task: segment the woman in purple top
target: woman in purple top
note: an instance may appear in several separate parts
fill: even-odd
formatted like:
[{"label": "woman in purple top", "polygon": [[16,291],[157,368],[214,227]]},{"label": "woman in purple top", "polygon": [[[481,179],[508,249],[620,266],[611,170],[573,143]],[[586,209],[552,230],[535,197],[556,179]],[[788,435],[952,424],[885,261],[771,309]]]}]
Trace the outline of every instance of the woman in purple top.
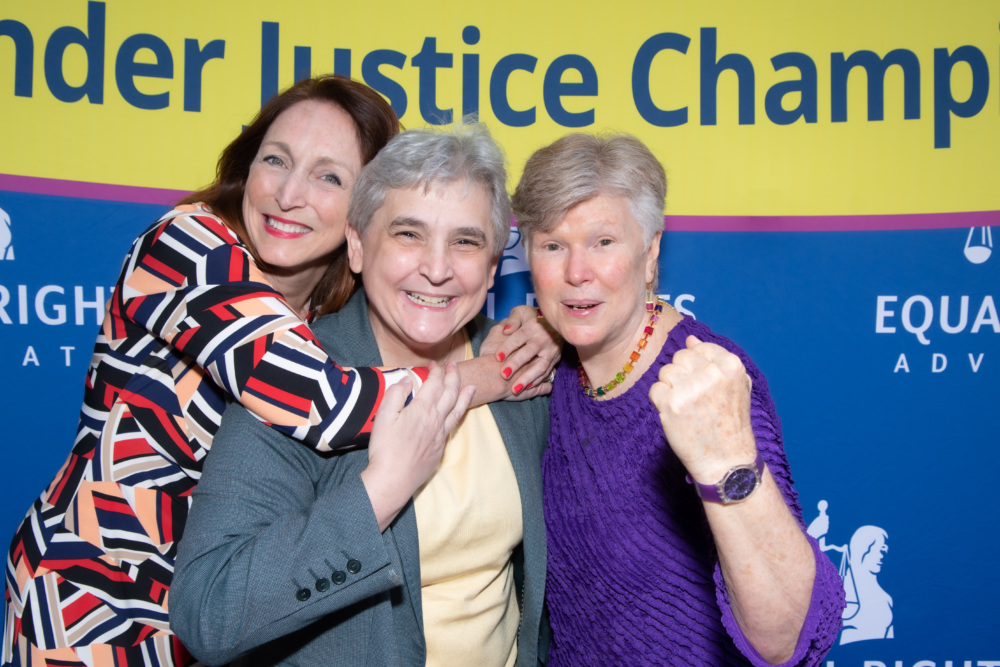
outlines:
[{"label": "woman in purple top", "polygon": [[535,153],[528,161],[513,199],[542,316],[571,346],[559,367],[552,395],[549,445],[543,461],[544,501],[548,540],[547,596],[554,634],[550,665],[818,665],[837,637],[844,603],[839,573],[806,532],[783,447],[780,425],[763,375],[736,345],[654,297],[666,188],[664,168],[643,144],[627,135],[602,138],[574,133]]}]

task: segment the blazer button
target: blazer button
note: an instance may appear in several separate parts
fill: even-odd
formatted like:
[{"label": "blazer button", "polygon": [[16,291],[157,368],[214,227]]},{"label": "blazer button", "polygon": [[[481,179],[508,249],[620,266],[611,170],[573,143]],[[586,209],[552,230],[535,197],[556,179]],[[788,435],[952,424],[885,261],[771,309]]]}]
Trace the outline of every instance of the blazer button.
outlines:
[{"label": "blazer button", "polygon": [[346,573],[339,570],[337,570],[332,572],[331,578],[334,584],[339,585],[343,584],[346,580]]},{"label": "blazer button", "polygon": [[356,559],[350,559],[347,563],[347,570],[352,574],[356,574],[361,571],[362,565],[360,561]]},{"label": "blazer button", "polygon": [[301,602],[305,602],[309,599],[311,595],[311,591],[307,588],[302,588],[297,591],[296,596],[297,600]]},{"label": "blazer button", "polygon": [[322,593],[327,591],[330,587],[330,583],[328,579],[324,578],[321,578],[316,581],[315,587],[318,592]]}]

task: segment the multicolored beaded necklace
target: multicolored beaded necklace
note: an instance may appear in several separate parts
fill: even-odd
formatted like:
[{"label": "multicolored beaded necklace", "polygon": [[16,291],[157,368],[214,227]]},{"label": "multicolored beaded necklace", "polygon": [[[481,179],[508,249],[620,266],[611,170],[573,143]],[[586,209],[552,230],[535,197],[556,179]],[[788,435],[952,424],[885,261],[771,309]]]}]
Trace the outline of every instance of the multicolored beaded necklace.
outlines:
[{"label": "multicolored beaded necklace", "polygon": [[658,298],[654,301],[646,302],[646,309],[650,314],[649,324],[644,328],[642,336],[638,342],[636,350],[631,353],[630,358],[623,366],[623,371],[618,372],[610,382],[594,390],[591,386],[586,371],[581,363],[578,368],[579,380],[583,392],[590,398],[603,396],[623,382],[628,374],[633,370],[635,364],[639,359],[643,350],[647,347],[649,339],[652,335],[663,309],[664,302]]}]

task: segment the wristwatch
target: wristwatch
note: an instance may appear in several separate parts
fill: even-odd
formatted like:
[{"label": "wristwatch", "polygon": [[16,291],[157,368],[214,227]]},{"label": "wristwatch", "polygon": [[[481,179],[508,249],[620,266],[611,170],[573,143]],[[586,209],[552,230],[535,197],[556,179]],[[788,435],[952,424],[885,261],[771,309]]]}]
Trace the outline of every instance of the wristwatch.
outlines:
[{"label": "wristwatch", "polygon": [[751,463],[735,466],[728,471],[719,482],[712,484],[702,484],[695,481],[688,474],[687,481],[693,484],[700,498],[706,501],[724,504],[736,503],[745,500],[756,490],[760,483],[763,475],[765,465],[762,457],[758,449],[755,460]]}]

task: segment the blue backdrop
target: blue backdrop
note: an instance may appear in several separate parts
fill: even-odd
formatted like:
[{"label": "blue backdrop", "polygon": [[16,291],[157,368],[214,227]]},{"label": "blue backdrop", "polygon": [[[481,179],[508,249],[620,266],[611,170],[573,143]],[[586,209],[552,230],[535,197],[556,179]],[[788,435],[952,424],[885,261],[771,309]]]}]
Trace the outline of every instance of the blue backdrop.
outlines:
[{"label": "blue backdrop", "polygon": [[[891,597],[892,638],[857,641],[836,646],[827,660],[835,665],[905,667],[1000,665],[995,600],[1000,592],[1000,575],[993,565],[1000,541],[992,528],[1000,460],[996,422],[1000,385],[1000,326],[995,303],[1000,267],[988,228],[852,232],[667,232],[662,245],[660,293],[743,346],[766,374],[783,422],[787,450],[808,523],[825,514],[829,529],[819,531],[835,564],[845,563],[845,579],[860,608],[872,603],[872,580]],[[163,213],[163,205],[125,203],[0,191],[0,208],[9,216],[9,241],[0,241],[0,346],[4,463],[0,479],[0,533],[10,536],[29,505],[60,467],[72,444],[85,373],[102,309],[132,238]],[[532,302],[531,287],[517,244],[510,245],[487,308],[499,316],[516,303]],[[853,572],[845,549],[861,526],[877,526],[888,552],[863,562],[865,578]]]}]

